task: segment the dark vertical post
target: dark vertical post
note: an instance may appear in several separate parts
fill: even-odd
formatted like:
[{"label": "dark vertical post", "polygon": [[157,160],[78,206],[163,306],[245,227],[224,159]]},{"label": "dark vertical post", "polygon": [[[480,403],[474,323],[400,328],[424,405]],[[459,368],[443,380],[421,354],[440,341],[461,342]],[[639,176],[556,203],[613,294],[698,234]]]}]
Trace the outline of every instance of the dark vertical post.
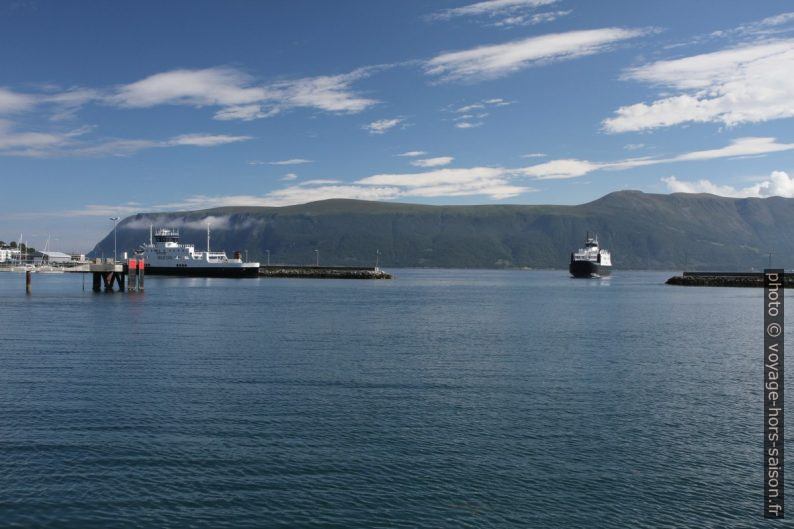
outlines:
[{"label": "dark vertical post", "polygon": [[29,269],[27,272],[26,270],[26,293],[31,295],[32,291],[32,273]]},{"label": "dark vertical post", "polygon": [[95,293],[101,291],[101,274],[97,272],[93,272],[92,274],[93,278],[93,282],[92,289]]},{"label": "dark vertical post", "polygon": [[145,262],[141,259],[138,263],[138,288],[141,293],[144,289]]}]

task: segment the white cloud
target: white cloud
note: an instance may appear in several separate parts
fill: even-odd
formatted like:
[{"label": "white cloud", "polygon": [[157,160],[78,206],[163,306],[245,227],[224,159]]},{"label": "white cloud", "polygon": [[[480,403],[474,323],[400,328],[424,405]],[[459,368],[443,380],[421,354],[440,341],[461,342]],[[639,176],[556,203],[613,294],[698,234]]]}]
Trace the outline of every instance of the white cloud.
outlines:
[{"label": "white cloud", "polygon": [[511,177],[516,176],[516,171],[502,168],[486,167],[474,167],[472,168],[446,169],[438,169],[422,173],[377,174],[357,181],[356,184],[368,186],[388,186],[398,188],[402,197],[474,196],[473,195],[487,196],[493,199],[503,199],[512,197],[536,190],[530,187],[514,185],[510,181]]},{"label": "white cloud", "polygon": [[760,26],[777,26],[788,23],[794,21],[794,12],[786,12],[763,19],[757,24]]},{"label": "white cloud", "polygon": [[250,195],[213,196],[197,195],[175,202],[145,207],[140,205],[107,206],[103,205],[92,205],[67,213],[72,216],[105,216],[119,213],[130,214],[143,210],[154,211],[192,210],[228,206],[282,206],[335,198],[370,200],[382,200],[441,197],[470,196],[482,196],[494,199],[504,199],[535,191],[532,187],[514,184],[510,180],[520,176],[520,170],[491,167],[474,167],[457,169],[438,169],[420,173],[378,174],[350,183],[327,179],[317,179],[291,185],[260,196]]},{"label": "white cloud", "polygon": [[87,103],[101,98],[101,93],[97,90],[81,88],[74,88],[63,90],[56,86],[43,86],[40,93],[24,93],[16,92],[0,87],[0,115],[25,112],[44,106],[49,106],[51,111],[50,120],[57,121],[72,118],[81,107]]},{"label": "white cloud", "polygon": [[[144,211],[188,211],[230,206],[285,206],[329,199],[390,200],[401,198],[456,196],[487,196],[494,199],[508,198],[536,190],[529,187],[512,185],[507,181],[508,173],[499,169],[480,171],[462,170],[462,178],[456,179],[453,174],[438,178],[427,178],[424,185],[380,185],[363,181],[346,184],[333,180],[312,180],[273,191],[261,196],[250,195],[211,196],[195,195],[176,202],[151,206],[131,205],[88,205],[81,209],[62,212],[62,215],[75,217],[96,216],[129,215]],[[213,229],[224,229],[224,218],[213,218]],[[147,227],[153,221],[147,217],[139,227]],[[203,229],[206,225],[203,218],[195,227]]]},{"label": "white cloud", "polygon": [[422,156],[427,154],[427,152],[423,151],[416,150],[414,151],[409,151],[399,154],[398,154],[394,156],[405,157],[413,157]]},{"label": "white cloud", "polygon": [[660,61],[628,70],[622,78],[656,85],[667,91],[676,90],[677,94],[665,96],[650,103],[638,103],[618,108],[614,116],[603,121],[604,130],[613,133],[645,130],[693,122],[715,122],[730,126],[747,123],[794,117],[794,75],[789,74],[794,70],[794,39],[788,39],[747,45],[720,51],[671,60]]},{"label": "white cloud", "polygon": [[76,144],[77,138],[87,133],[91,127],[81,127],[70,131],[44,132],[20,132],[15,129],[15,124],[9,121],[0,119],[0,155],[31,157],[47,157],[53,153]]},{"label": "white cloud", "polygon": [[492,110],[493,108],[511,105],[515,101],[509,101],[502,98],[492,98],[488,99],[484,99],[478,102],[464,105],[453,109],[448,107],[443,110],[457,114],[451,119],[455,122],[455,127],[463,129],[475,128],[484,125],[484,120],[491,114],[485,110]]},{"label": "white cloud", "polygon": [[160,142],[152,140],[138,139],[116,139],[94,144],[89,144],[76,148],[71,148],[66,152],[62,150],[56,150],[46,153],[47,157],[68,156],[93,157],[115,156],[122,157],[132,155],[142,150],[165,146],[167,142]]},{"label": "white cloud", "polygon": [[68,133],[50,133],[28,132],[16,132],[13,127],[13,123],[5,120],[0,120],[0,150],[24,148],[33,148],[50,147],[67,143],[70,136]]},{"label": "white cloud", "polygon": [[351,87],[352,83],[369,75],[371,69],[361,68],[350,73],[333,76],[322,76],[278,83],[271,86],[284,94],[281,106],[290,107],[308,107],[336,113],[356,113],[364,110],[376,104],[376,100],[360,97],[353,92]]},{"label": "white cloud", "polygon": [[140,206],[134,205],[114,205],[93,204],[85,206],[81,209],[68,210],[59,212],[59,215],[67,217],[106,217],[119,216],[121,217],[135,214],[141,211]]},{"label": "white cloud", "polygon": [[682,181],[673,176],[661,178],[671,192],[698,193],[709,193],[717,195],[742,198],[751,197],[761,197],[778,196],[790,198],[794,197],[794,179],[782,171],[773,171],[768,179],[748,187],[738,189],[732,186],[715,184],[706,179],[695,181]]},{"label": "white cloud", "polygon": [[321,185],[338,184],[343,182],[335,179],[314,179],[312,180],[308,180],[299,184],[304,186]]},{"label": "white cloud", "polygon": [[298,165],[303,164],[312,163],[312,160],[305,159],[299,158],[294,158],[285,160],[266,162],[270,165]]},{"label": "white cloud", "polygon": [[[139,229],[144,228],[148,229],[153,223],[155,226],[166,224],[171,228],[200,230],[205,231],[209,222],[212,231],[226,230],[234,228],[238,230],[241,226],[237,223],[232,223],[231,216],[227,215],[220,216],[214,215],[208,215],[200,219],[193,220],[189,220],[185,218],[175,218],[171,215],[167,216],[163,215],[148,215],[139,219],[136,218],[128,220],[119,225],[119,230],[126,229]],[[223,199],[236,197],[206,197],[201,196],[188,198],[187,202],[193,204],[200,204],[204,200],[209,199],[208,204],[216,203],[218,198]],[[254,219],[248,219],[242,222],[242,227],[249,226],[262,222]],[[207,209],[218,206],[210,205],[207,207],[199,207],[194,209]]]},{"label": "white cloud", "polygon": [[39,100],[44,103],[52,104],[55,108],[55,112],[49,117],[53,121],[57,121],[74,118],[77,112],[86,104],[101,98],[101,93],[97,90],[82,88],[74,88],[58,93],[40,97]]},{"label": "white cloud", "polygon": [[551,22],[569,14],[573,11],[569,10],[561,10],[532,14],[534,15],[525,14],[509,16],[493,24],[494,26],[501,27],[528,26]]},{"label": "white cloud", "polygon": [[260,119],[272,116],[278,113],[278,109],[274,108],[264,111],[261,105],[257,104],[241,105],[227,107],[216,112],[213,119],[225,121],[234,120],[250,121],[256,119]]},{"label": "white cloud", "polygon": [[525,168],[522,171],[525,175],[539,179],[564,179],[582,176],[595,170],[602,168],[604,164],[598,164],[584,160],[570,159],[563,159],[559,160],[555,160]]},{"label": "white cloud", "polygon": [[362,68],[346,74],[331,76],[322,76],[275,82],[268,84],[257,84],[252,76],[230,67],[216,67],[196,70],[179,69],[155,74],[143,79],[117,88],[114,94],[106,97],[106,101],[117,106],[132,108],[143,108],[167,104],[200,107],[219,107],[214,116],[217,120],[250,120],[270,117],[290,108],[309,108],[338,113],[357,113],[375,104],[375,100],[361,97],[351,89],[354,82],[367,76],[371,69]]},{"label": "white cloud", "polygon": [[474,104],[466,105],[458,108],[455,112],[460,113],[466,113],[470,112],[474,110],[484,109],[485,105],[481,103],[476,103]]},{"label": "white cloud", "polygon": [[27,110],[36,105],[36,99],[32,96],[11,91],[0,87],[0,114],[7,114],[19,112]]},{"label": "white cloud", "polygon": [[114,139],[97,142],[90,142],[80,138],[90,130],[88,126],[65,132],[17,132],[10,121],[0,120],[0,156],[47,157],[106,156],[127,156],[144,149],[183,146],[211,147],[228,143],[250,140],[248,136],[214,135],[204,134],[185,134],[165,140],[133,139]]},{"label": "white cloud", "polygon": [[186,145],[208,147],[249,140],[253,138],[249,136],[212,135],[210,134],[185,134],[173,138],[167,141],[167,145],[175,146]]},{"label": "white cloud", "polygon": [[437,157],[425,159],[420,159],[411,161],[410,164],[419,167],[435,167],[447,165],[452,162],[454,158],[450,156],[444,156],[440,157]]},{"label": "white cloud", "polygon": [[540,153],[529,153],[531,154],[526,154],[520,156],[523,158],[542,158],[547,156],[546,154]]},{"label": "white cloud", "polygon": [[363,126],[362,128],[367,131],[371,134],[383,134],[389,130],[403,122],[403,119],[399,118],[395,118],[391,119],[384,119],[375,121]]},{"label": "white cloud", "polygon": [[775,138],[767,137],[747,137],[733,140],[728,146],[716,149],[697,151],[684,154],[675,157],[672,161],[703,160],[707,160],[717,158],[747,156],[777,152],[790,150],[794,149],[794,143],[784,144],[778,143]]},{"label": "white cloud", "polygon": [[297,179],[298,175],[295,173],[287,173],[279,180],[286,181],[293,181]]},{"label": "white cloud", "polygon": [[495,16],[527,9],[531,9],[557,2],[559,0],[488,0],[471,4],[456,8],[447,9],[433,14],[430,19],[447,19],[460,16]]},{"label": "white cloud", "polygon": [[504,106],[508,105],[513,104],[513,101],[508,101],[501,98],[493,98],[491,99],[485,100],[483,101],[485,104],[499,106]]},{"label": "white cloud", "polygon": [[721,158],[731,158],[762,155],[782,151],[794,150],[794,143],[779,143],[773,138],[759,138],[752,137],[733,140],[729,145],[720,148],[690,152],[667,158],[632,158],[611,162],[593,162],[585,160],[569,159],[555,160],[521,169],[522,174],[539,179],[561,179],[578,177],[599,170],[623,170],[638,167],[670,163],[710,160]]},{"label": "white cloud", "polygon": [[112,140],[96,144],[74,148],[67,152],[55,153],[51,155],[86,156],[128,156],[145,149],[187,146],[200,147],[209,147],[250,140],[250,136],[213,135],[207,134],[184,134],[165,140],[128,139]]},{"label": "white cloud", "polygon": [[370,187],[351,185],[322,185],[317,187],[297,186],[292,186],[271,192],[259,199],[263,205],[274,206],[284,206],[329,199],[333,199],[386,200],[394,199],[400,197],[400,190],[392,187]]},{"label": "white cloud", "polygon": [[764,37],[792,30],[791,28],[782,27],[794,21],[794,12],[787,12],[762,19],[762,20],[742,25],[732,30],[714,32],[712,35],[717,37],[730,36],[734,34],[745,35],[750,35],[756,37]]},{"label": "white cloud", "polygon": [[624,145],[623,149],[631,151],[641,149],[645,146],[643,143],[631,143]]},{"label": "white cloud", "polygon": [[443,53],[427,61],[425,65],[426,73],[440,77],[445,80],[471,80],[490,79],[504,76],[529,67],[550,62],[570,59],[607,51],[616,43],[646,34],[646,30],[615,28],[604,28],[543,35],[496,45],[488,45],[461,51]]},{"label": "white cloud", "polygon": [[109,97],[109,101],[124,107],[140,108],[166,104],[177,104],[197,106],[237,106],[265,100],[271,95],[263,87],[251,86],[254,80],[248,75],[230,67],[218,67],[199,70],[181,69],[155,74],[138,81],[119,87],[115,95]]},{"label": "white cloud", "polygon": [[449,169],[439,169],[422,173],[392,173],[378,174],[358,180],[356,183],[370,185],[392,185],[410,187],[422,187],[443,184],[452,184],[504,177],[509,172],[504,169],[488,167],[475,167],[471,168]]}]

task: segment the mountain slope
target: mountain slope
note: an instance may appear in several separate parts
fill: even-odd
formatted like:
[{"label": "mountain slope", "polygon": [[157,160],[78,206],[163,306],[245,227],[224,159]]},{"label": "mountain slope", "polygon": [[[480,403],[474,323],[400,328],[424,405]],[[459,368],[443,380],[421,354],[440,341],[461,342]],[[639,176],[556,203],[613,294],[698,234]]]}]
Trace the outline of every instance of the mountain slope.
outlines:
[{"label": "mountain slope", "polygon": [[[434,206],[335,199],[287,207],[231,207],[189,212],[140,214],[126,218],[118,226],[118,252],[131,251],[148,238],[149,225],[180,228],[183,242],[193,242],[199,250],[206,248],[206,219],[212,220],[212,249],[248,250],[250,259],[264,262],[269,249],[272,263],[312,264],[319,248],[321,264],[374,265],[376,249],[380,251],[382,265],[396,267],[567,267],[570,252],[581,245],[586,231],[597,232],[602,246],[612,251],[615,268],[681,269],[686,260],[690,268],[736,269],[761,268],[768,262],[768,252],[773,249],[775,266],[794,267],[794,198],[736,199],[704,194],[648,194],[637,191],[619,191],[579,206],[514,205]],[[113,236],[112,232],[94,248],[92,255],[113,255]]]}]

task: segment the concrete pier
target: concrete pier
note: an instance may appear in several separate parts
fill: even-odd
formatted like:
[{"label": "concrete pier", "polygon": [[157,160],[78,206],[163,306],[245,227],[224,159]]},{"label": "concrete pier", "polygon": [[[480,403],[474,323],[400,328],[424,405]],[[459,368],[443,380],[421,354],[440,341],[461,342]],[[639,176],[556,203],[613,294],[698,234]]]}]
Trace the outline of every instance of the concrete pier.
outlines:
[{"label": "concrete pier", "polygon": [[120,292],[125,292],[125,283],[129,292],[140,291],[144,291],[144,264],[143,260],[130,259],[127,263],[99,262],[89,263],[64,270],[73,273],[88,273],[92,274],[92,290],[99,293],[103,288],[107,292],[113,291],[116,286]]},{"label": "concrete pier", "polygon": [[334,267],[312,266],[286,265],[267,265],[259,267],[259,275],[265,277],[288,278],[312,278],[335,279],[391,279],[392,275],[377,267]]}]

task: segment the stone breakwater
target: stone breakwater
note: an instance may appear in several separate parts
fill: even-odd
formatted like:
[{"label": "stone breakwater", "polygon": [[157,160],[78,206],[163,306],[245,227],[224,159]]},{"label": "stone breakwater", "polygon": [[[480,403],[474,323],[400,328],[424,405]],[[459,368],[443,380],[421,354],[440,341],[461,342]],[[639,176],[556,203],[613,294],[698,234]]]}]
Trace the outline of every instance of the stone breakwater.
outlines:
[{"label": "stone breakwater", "polygon": [[[757,272],[749,272],[745,273],[735,272],[685,272],[680,276],[675,276],[668,279],[665,283],[670,285],[691,286],[726,287],[750,287],[763,288],[764,284],[763,273]],[[794,274],[784,276],[784,288],[794,288]]]},{"label": "stone breakwater", "polygon": [[354,267],[328,267],[306,266],[274,265],[260,266],[259,275],[265,277],[290,278],[313,278],[336,279],[391,279],[393,275],[378,268]]}]

